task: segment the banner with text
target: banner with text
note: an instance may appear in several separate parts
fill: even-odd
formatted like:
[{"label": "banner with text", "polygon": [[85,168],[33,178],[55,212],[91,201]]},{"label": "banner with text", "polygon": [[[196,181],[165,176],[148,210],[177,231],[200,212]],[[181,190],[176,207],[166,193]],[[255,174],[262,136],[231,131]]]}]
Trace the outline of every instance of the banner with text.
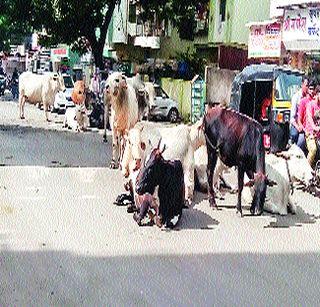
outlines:
[{"label": "banner with text", "polygon": [[280,57],[281,53],[281,23],[271,23],[273,24],[259,25],[252,25],[250,28],[249,40],[248,49],[248,58],[276,58]]}]

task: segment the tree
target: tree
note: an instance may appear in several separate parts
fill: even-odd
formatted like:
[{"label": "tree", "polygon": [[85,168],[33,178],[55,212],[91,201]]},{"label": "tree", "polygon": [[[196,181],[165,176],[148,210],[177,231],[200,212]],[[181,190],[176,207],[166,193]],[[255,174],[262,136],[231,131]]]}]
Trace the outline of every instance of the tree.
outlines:
[{"label": "tree", "polygon": [[193,39],[194,30],[195,24],[195,18],[197,6],[209,3],[209,0],[138,0],[143,10],[141,17],[143,21],[150,19],[152,20],[155,14],[159,22],[165,20],[169,20],[177,28],[181,38]]},{"label": "tree", "polygon": [[[25,29],[31,29],[34,31],[42,31],[44,28],[47,34],[40,37],[40,41],[43,45],[48,46],[54,45],[60,43],[65,43],[71,45],[72,49],[81,53],[91,50],[95,60],[96,65],[101,68],[103,67],[103,50],[107,34],[108,27],[112,17],[116,4],[120,4],[121,0],[82,0],[84,1],[73,0],[0,0],[6,2],[6,6],[9,10],[8,19],[18,25],[24,25]],[[98,28],[100,33],[99,37],[95,36]]]}]

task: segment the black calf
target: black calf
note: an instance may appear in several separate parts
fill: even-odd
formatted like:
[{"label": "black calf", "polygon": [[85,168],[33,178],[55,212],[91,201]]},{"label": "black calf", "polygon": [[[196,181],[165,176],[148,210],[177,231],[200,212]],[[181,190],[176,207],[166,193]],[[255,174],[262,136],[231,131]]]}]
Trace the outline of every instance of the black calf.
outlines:
[{"label": "black calf", "polygon": [[150,158],[147,162],[144,168],[141,169],[137,179],[136,188],[137,193],[140,195],[147,193],[153,194],[157,186],[159,186],[158,194],[160,203],[158,213],[159,213],[158,220],[161,224],[165,224],[166,227],[173,228],[177,223],[181,216],[184,203],[184,176],[181,162],[177,160],[171,161],[165,160],[162,155],[164,150],[160,151],[159,147],[162,140],[160,140],[157,148],[153,149],[151,153]]}]

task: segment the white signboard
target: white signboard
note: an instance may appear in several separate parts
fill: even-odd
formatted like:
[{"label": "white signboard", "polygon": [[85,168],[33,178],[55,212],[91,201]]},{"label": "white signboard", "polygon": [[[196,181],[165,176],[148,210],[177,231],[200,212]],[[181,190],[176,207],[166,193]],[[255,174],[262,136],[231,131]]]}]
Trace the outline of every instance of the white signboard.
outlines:
[{"label": "white signboard", "polygon": [[273,24],[259,25],[251,25],[250,30],[248,48],[248,58],[276,58],[280,57],[281,53],[281,27],[280,23],[271,23]]},{"label": "white signboard", "polygon": [[285,11],[283,25],[283,40],[285,45],[287,49],[292,50],[316,50],[320,49],[320,8],[308,8],[310,9],[287,10]]}]

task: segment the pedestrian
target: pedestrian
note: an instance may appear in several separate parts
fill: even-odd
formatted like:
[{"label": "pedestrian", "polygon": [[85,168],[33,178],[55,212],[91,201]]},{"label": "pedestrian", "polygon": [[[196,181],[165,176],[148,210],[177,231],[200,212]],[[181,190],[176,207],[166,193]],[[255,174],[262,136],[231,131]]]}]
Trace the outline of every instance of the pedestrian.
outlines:
[{"label": "pedestrian", "polygon": [[302,98],[299,105],[298,110],[298,116],[299,134],[297,144],[303,151],[307,157],[308,150],[307,150],[305,134],[306,118],[306,109],[308,104],[314,99],[316,82],[313,80],[309,82],[307,94],[306,97]]},{"label": "pedestrian", "polygon": [[291,103],[290,122],[290,136],[291,142],[297,144],[299,135],[302,131],[302,130],[298,123],[298,110],[301,100],[306,97],[308,90],[308,85],[309,81],[307,76],[302,79],[302,84],[301,89],[300,89],[293,95]]},{"label": "pedestrian", "polygon": [[100,81],[97,73],[95,73],[92,78],[90,84],[90,89],[94,94],[96,98],[99,98],[100,88]]},{"label": "pedestrian", "polygon": [[12,90],[13,100],[18,99],[18,83],[19,75],[17,69],[18,68],[15,68],[13,73],[12,75],[11,82],[11,86]]},{"label": "pedestrian", "polygon": [[317,142],[320,138],[320,85],[318,85],[315,90],[316,94],[314,100],[307,105],[306,110],[306,122],[305,129],[306,137],[306,141],[308,152],[307,158],[309,163],[313,168],[315,165],[315,160],[317,152]]}]

